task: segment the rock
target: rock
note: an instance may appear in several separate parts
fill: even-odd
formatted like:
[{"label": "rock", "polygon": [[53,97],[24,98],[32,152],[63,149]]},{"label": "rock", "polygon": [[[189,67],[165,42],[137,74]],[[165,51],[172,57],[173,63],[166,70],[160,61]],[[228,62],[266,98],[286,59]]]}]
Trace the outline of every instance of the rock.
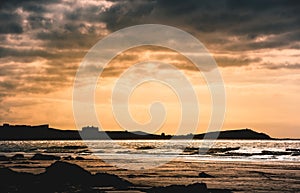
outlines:
[{"label": "rock", "polygon": [[290,148],[286,148],[286,151],[299,152],[300,152],[300,149]]},{"label": "rock", "polygon": [[215,177],[204,172],[201,172],[201,174],[200,172],[198,176],[201,178],[213,178]]},{"label": "rock", "polygon": [[133,184],[123,179],[118,176],[113,174],[101,173],[96,173],[93,179],[94,184],[101,184],[101,186],[116,187],[114,188],[122,189],[126,189]]},{"label": "rock", "polygon": [[71,156],[66,156],[62,158],[65,160],[74,160],[76,159]]},{"label": "rock", "polygon": [[300,152],[295,152],[290,155],[294,156],[300,156]]},{"label": "rock", "polygon": [[25,160],[25,158],[23,154],[17,154],[13,156],[10,158],[13,160]]},{"label": "rock", "polygon": [[225,148],[211,148],[206,152],[210,154],[217,153],[225,153],[225,152],[238,150],[241,148],[239,147],[229,147]]},{"label": "rock", "polygon": [[[74,192],[81,193],[97,193],[104,192],[100,189],[107,189],[112,187],[113,191],[117,192],[121,190],[125,190],[130,191],[133,184],[115,175],[104,173],[98,173],[94,175],[75,164],[59,161],[57,161],[49,166],[44,173],[35,175],[21,172],[16,172],[8,168],[0,168],[0,177],[1,181],[0,186],[0,192],[8,192],[12,193],[29,192],[36,193],[40,192],[47,193],[59,192],[70,193]],[[205,183],[197,183],[189,185],[173,185],[165,187],[155,187],[145,190],[149,193],[197,193],[220,192],[229,192],[231,191],[216,190],[218,189],[210,191],[207,187]]]},{"label": "rock", "polygon": [[47,155],[36,153],[38,154],[36,154],[30,159],[33,160],[60,160],[60,157],[58,156],[51,155]]},{"label": "rock", "polygon": [[45,180],[51,180],[51,183],[57,184],[58,183],[67,183],[65,182],[72,183],[85,183],[85,181],[89,181],[91,177],[90,173],[79,166],[78,165],[60,161],[58,161],[47,167],[45,173],[41,174],[40,176]]},{"label": "rock", "polygon": [[78,156],[74,159],[79,160],[86,160],[82,157]]},{"label": "rock", "polygon": [[128,189],[128,187],[133,185],[133,184],[117,176],[118,175],[103,173],[98,173],[94,176],[93,180],[94,184],[100,184],[102,186],[111,186],[120,189]]},{"label": "rock", "polygon": [[199,147],[187,147],[186,146],[185,151],[198,151],[199,149]]},{"label": "rock", "polygon": [[194,155],[199,154],[199,148],[197,147],[186,147],[183,152],[186,153],[188,153],[190,155]]},{"label": "rock", "polygon": [[212,154],[223,153],[231,151],[239,150],[241,148],[239,147],[234,147],[218,148],[204,148],[192,147],[189,147],[185,148],[184,152],[190,153],[191,155],[196,154]]},{"label": "rock", "polygon": [[141,150],[146,150],[153,149],[156,147],[150,146],[139,146],[141,147],[137,147],[134,149]]},{"label": "rock", "polygon": [[130,174],[126,176],[129,178],[136,178],[137,176],[133,174]]},{"label": "rock", "polygon": [[87,192],[87,193],[91,192],[95,192],[90,184],[90,182],[92,175],[87,171],[77,165],[66,162],[58,161],[47,167],[45,172],[36,176],[36,182],[32,182],[37,184],[36,188],[34,192],[44,192],[48,193],[59,192],[69,193],[74,192],[78,192],[82,193]]},{"label": "rock", "polygon": [[[17,163],[20,164],[26,165],[24,164],[28,165],[35,164],[35,162],[25,161],[21,161]],[[40,167],[42,167],[41,165]]]},{"label": "rock", "polygon": [[0,155],[0,161],[8,161],[10,159],[4,155]]},{"label": "rock", "polygon": [[147,193],[207,193],[209,192],[205,183],[194,183],[196,184],[186,185],[188,186],[182,185],[174,185],[163,187],[155,187],[148,190],[147,189]]},{"label": "rock", "polygon": [[33,184],[31,184],[34,178],[34,175],[32,174],[24,173],[20,172],[16,172],[8,168],[0,168],[0,180],[1,178],[0,188],[1,192],[27,192],[29,191],[25,191]]},{"label": "rock", "polygon": [[86,187],[95,187],[93,186],[102,187],[114,187],[120,189],[125,189],[132,185],[132,184],[121,178],[117,176],[112,174],[100,173],[93,175],[79,166],[78,165],[60,161],[58,161],[47,168],[46,167],[46,172],[40,175],[45,182],[50,181],[54,184],[57,185],[62,184],[60,185],[67,184],[74,184]]},{"label": "rock", "polygon": [[89,147],[86,146],[65,146],[62,148],[67,149],[74,149],[72,150],[77,149],[85,149]]},{"label": "rock", "polygon": [[291,152],[287,152],[275,151],[271,151],[263,150],[261,153],[261,155],[291,155]]}]

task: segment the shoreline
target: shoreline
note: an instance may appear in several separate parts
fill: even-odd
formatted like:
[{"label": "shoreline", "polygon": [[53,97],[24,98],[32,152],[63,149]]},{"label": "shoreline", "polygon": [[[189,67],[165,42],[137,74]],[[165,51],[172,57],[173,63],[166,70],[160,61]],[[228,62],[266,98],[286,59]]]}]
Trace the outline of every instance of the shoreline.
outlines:
[{"label": "shoreline", "polygon": [[[99,173],[105,173],[110,175],[114,175],[130,183],[135,187],[143,187],[147,189],[157,187],[162,188],[159,192],[163,192],[162,187],[177,185],[187,190],[189,185],[203,183],[207,186],[208,190],[223,190],[231,192],[271,192],[275,193],[284,192],[297,192],[300,188],[300,175],[298,171],[300,170],[300,163],[271,162],[251,162],[229,161],[201,161],[195,162],[188,160],[174,160],[167,163],[156,168],[140,170],[129,170],[116,167],[101,160],[86,159],[76,160],[77,159],[68,160],[68,157],[60,158],[60,160],[54,160],[55,157],[42,157],[33,160],[28,157],[24,158],[20,156],[15,156],[16,160],[11,160],[9,164],[7,161],[0,161],[0,168],[9,168],[17,172],[32,172],[36,175],[40,175],[46,172],[49,167],[56,163],[64,162],[77,165],[92,175]],[[70,173],[69,166],[65,165],[58,170],[56,174],[66,173]],[[129,192],[136,190],[143,192],[148,192],[143,189],[132,188],[121,191]],[[71,176],[77,179],[82,179],[81,173],[79,176],[73,175]],[[289,184],[288,188],[285,184]]]},{"label": "shoreline", "polygon": [[[67,193],[75,192],[90,193],[119,192],[131,192],[136,191],[140,193],[163,193],[186,192],[192,192],[212,193],[223,192],[229,193],[233,191],[228,189],[208,188],[206,184],[202,182],[198,182],[185,185],[171,184],[173,185],[156,186],[142,185],[139,183],[133,183],[126,179],[110,173],[101,171],[93,174],[87,170],[76,164],[69,161],[56,161],[45,167],[45,171],[37,174],[15,171],[14,168],[0,166],[0,176],[3,183],[0,184],[0,188],[1,192],[19,193],[24,192],[45,192],[49,193],[61,191]],[[127,178],[133,178],[133,174],[127,176]]]},{"label": "shoreline", "polygon": [[[137,187],[161,187],[168,186],[172,189],[176,185],[180,185],[176,188],[183,188],[204,187],[203,182],[208,189],[231,190],[231,192],[269,192],[273,193],[290,192],[298,192],[300,189],[300,156],[299,141],[286,141],[286,142],[254,140],[249,141],[241,140],[236,141],[230,140],[217,141],[215,145],[208,150],[199,148],[200,141],[196,141],[186,144],[185,141],[178,140],[173,143],[166,143],[157,140],[147,141],[126,140],[111,142],[104,141],[99,143],[97,141],[84,143],[83,141],[20,141],[0,142],[0,168],[9,168],[14,171],[19,172],[29,172],[36,175],[43,173],[55,162],[67,162],[71,164],[76,164],[92,175],[99,173],[106,173],[111,175],[115,175],[133,184]],[[134,189],[124,191],[133,193],[145,191]],[[203,150],[207,150],[207,155],[199,155]],[[254,156],[239,156],[246,153]],[[268,155],[257,156],[259,152]],[[104,190],[108,193],[115,193],[111,190]],[[103,192],[101,188],[96,191]],[[183,190],[180,192],[192,192]],[[65,170],[60,169],[62,173]],[[194,186],[186,187],[190,185]]]}]

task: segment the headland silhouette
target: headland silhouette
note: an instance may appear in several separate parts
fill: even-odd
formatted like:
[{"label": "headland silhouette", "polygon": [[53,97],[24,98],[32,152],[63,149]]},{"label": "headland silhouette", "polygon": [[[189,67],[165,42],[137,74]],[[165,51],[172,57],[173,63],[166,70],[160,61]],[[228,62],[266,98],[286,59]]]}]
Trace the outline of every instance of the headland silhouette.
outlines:
[{"label": "headland silhouette", "polygon": [[148,133],[140,131],[133,132],[125,131],[101,131],[96,127],[91,126],[83,127],[82,130],[65,130],[50,128],[48,124],[42,125],[30,126],[32,125],[15,125],[3,124],[0,128],[0,140],[79,140],[83,139],[88,140],[100,140],[111,139],[115,140],[138,139],[189,139],[230,139],[260,139],[264,140],[269,139],[274,139],[265,133],[261,133],[248,129],[230,130],[217,132],[213,132],[198,134],[176,135],[165,135],[163,132],[161,135],[153,134]]}]

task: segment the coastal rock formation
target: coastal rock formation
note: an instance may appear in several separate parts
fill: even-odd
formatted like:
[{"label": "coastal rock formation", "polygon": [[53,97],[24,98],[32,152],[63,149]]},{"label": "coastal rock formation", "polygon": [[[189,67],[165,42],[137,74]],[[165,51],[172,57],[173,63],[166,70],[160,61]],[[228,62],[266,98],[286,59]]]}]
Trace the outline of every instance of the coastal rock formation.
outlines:
[{"label": "coastal rock formation", "polygon": [[192,193],[209,193],[209,192],[205,183],[194,183],[196,184],[186,185],[188,186],[182,185],[174,185],[163,187],[155,187],[148,190],[147,193],[185,193],[183,192]]},{"label": "coastal rock formation", "polygon": [[0,155],[0,161],[9,161],[11,159],[9,158],[4,155]]},{"label": "coastal rock formation", "polygon": [[200,172],[198,176],[201,178],[213,178],[215,177],[211,175],[204,172],[201,172],[201,174]]},{"label": "coastal rock formation", "polygon": [[0,193],[10,192],[14,193],[17,192],[27,193],[29,192],[34,193],[45,192],[43,193],[65,192],[65,193],[78,192],[86,193],[93,192],[101,192],[94,189],[96,187],[109,187],[113,189],[128,189],[132,184],[122,179],[115,175],[103,173],[100,173],[93,175],[87,171],[77,165],[65,162],[58,161],[48,167],[47,167],[45,172],[41,174],[35,175],[27,173],[16,172],[8,168],[0,168],[0,177],[2,181],[0,185]]},{"label": "coastal rock formation", "polygon": [[13,160],[25,160],[25,158],[23,154],[16,154],[10,158]]},{"label": "coastal rock formation", "polygon": [[34,155],[31,159],[32,160],[60,160],[60,157],[59,156],[51,155],[47,155],[38,153]]},{"label": "coastal rock formation", "polygon": [[186,153],[190,155],[201,154],[210,154],[208,155],[214,154],[218,154],[227,152],[232,151],[238,150],[241,148],[239,147],[233,147],[217,148],[204,148],[192,147],[188,147],[184,149],[184,153]]},{"label": "coastal rock formation", "polygon": [[185,192],[192,193],[198,193],[231,192],[228,190],[208,189],[205,183],[198,183],[187,185],[174,185],[163,187],[148,187],[140,189],[133,184],[113,174],[102,173],[92,174],[81,167],[75,164],[59,161],[57,161],[45,169],[45,172],[40,174],[35,175],[30,173],[16,172],[9,168],[0,168],[0,180],[1,178],[0,189],[0,193],[42,193],[54,193],[56,192],[71,193],[75,192],[80,193],[103,193],[107,191],[124,192],[133,192],[135,191],[151,193],[181,193]]}]

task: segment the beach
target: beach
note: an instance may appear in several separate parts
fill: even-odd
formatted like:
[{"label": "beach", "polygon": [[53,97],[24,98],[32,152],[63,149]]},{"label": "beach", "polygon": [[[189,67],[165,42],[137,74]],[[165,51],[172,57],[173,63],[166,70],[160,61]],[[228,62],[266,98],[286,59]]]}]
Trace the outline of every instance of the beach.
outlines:
[{"label": "beach", "polygon": [[[162,141],[145,141],[136,142],[138,141],[119,141],[117,146],[127,148],[128,152],[118,149],[108,148],[116,145],[108,144],[113,142],[91,142],[86,147],[83,142],[75,141],[29,141],[1,142],[0,148],[2,153],[0,164],[1,168],[8,168],[16,172],[25,172],[37,175],[47,172],[47,168],[58,162],[74,164],[93,175],[99,173],[105,173],[114,175],[132,184],[128,188],[122,189],[122,192],[148,192],[155,187],[160,187],[199,184],[205,183],[209,191],[229,192],[298,192],[300,189],[300,166],[298,150],[292,147],[297,147],[300,141],[229,141],[218,141],[207,154],[200,155],[190,151],[196,149],[190,148],[176,156],[170,152],[176,152],[174,144],[170,144],[173,148],[168,150],[172,156],[172,160],[168,161],[170,157],[166,155],[167,145],[161,147]],[[121,192],[117,187],[109,186],[93,189],[96,192]],[[255,148],[249,149],[247,155],[244,149],[249,147],[255,143],[261,145],[257,147],[265,146],[264,150]],[[278,149],[270,151],[267,145],[272,143]],[[182,146],[183,141],[176,141],[178,147]],[[190,145],[199,145],[200,141],[190,143]],[[218,147],[227,143],[226,149]],[[94,143],[93,149],[87,147]],[[237,148],[237,144],[245,145]],[[57,178],[61,175],[58,171]],[[79,180],[83,178],[76,176]],[[97,149],[95,144],[99,144]],[[136,147],[137,143],[141,146]],[[62,167],[61,172],[64,173]]]}]

